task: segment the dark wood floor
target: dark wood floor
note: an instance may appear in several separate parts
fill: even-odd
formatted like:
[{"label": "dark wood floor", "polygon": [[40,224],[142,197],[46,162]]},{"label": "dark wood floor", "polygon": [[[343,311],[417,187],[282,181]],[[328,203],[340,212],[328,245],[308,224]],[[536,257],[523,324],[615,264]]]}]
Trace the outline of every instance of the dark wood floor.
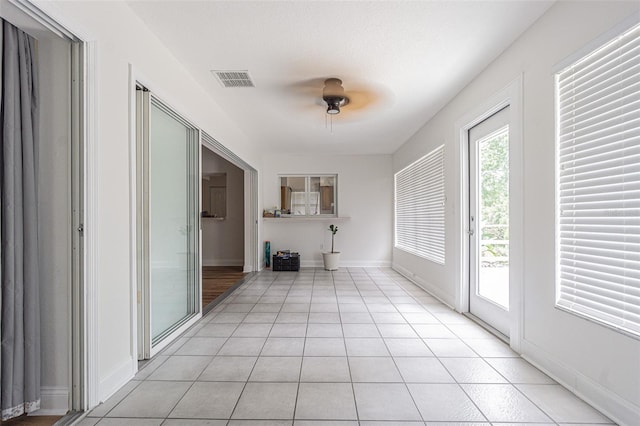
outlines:
[{"label": "dark wood floor", "polygon": [[15,426],[19,425],[34,426],[51,426],[63,417],[57,416],[26,416],[26,415],[6,421],[0,422],[1,426]]},{"label": "dark wood floor", "polygon": [[205,307],[244,277],[247,274],[242,272],[243,268],[242,266],[215,266],[217,267],[203,266],[202,281],[202,306]]}]

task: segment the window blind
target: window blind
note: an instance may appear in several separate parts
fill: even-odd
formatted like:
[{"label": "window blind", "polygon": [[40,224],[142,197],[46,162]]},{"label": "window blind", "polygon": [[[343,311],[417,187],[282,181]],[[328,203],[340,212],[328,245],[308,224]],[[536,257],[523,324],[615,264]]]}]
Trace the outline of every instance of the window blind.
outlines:
[{"label": "window blind", "polygon": [[632,334],[640,336],[640,25],[630,30],[556,74],[557,172],[557,306]]},{"label": "window blind", "polygon": [[445,237],[444,146],[440,146],[425,156],[395,174],[395,247],[408,252],[441,264],[445,264]]}]

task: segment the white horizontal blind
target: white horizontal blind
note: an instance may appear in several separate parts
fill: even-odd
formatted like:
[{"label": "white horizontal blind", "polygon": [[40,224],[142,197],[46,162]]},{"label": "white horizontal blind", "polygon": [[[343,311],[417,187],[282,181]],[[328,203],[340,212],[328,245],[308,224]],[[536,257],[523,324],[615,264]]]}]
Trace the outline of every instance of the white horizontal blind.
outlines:
[{"label": "white horizontal blind", "polygon": [[557,305],[563,308],[629,333],[640,336],[640,26],[637,26],[573,64],[556,75],[557,165],[558,169],[557,188]]},{"label": "white horizontal blind", "polygon": [[422,158],[395,174],[395,247],[441,264],[445,263],[445,240],[444,146],[440,146]]}]

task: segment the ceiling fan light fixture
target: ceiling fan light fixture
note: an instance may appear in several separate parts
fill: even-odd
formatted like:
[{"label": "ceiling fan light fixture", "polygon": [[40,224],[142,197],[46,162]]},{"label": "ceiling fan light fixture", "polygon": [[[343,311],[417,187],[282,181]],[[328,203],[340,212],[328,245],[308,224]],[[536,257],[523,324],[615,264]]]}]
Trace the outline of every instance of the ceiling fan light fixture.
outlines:
[{"label": "ceiling fan light fixture", "polygon": [[340,112],[340,98],[324,98],[324,99],[327,104],[327,114],[339,114]]},{"label": "ceiling fan light fixture", "polygon": [[342,86],[342,80],[335,78],[330,78],[325,81],[325,85],[323,91],[323,99],[327,104],[327,114],[335,115],[340,113],[340,107],[348,104],[349,100],[344,94],[344,89]]}]

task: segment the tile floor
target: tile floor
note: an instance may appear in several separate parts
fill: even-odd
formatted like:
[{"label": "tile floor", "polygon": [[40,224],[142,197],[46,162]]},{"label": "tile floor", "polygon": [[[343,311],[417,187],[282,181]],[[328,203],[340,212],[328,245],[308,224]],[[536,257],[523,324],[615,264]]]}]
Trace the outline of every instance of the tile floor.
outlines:
[{"label": "tile floor", "polygon": [[92,411],[78,424],[82,426],[149,425],[182,426],[211,425],[317,426],[430,425],[454,425],[612,424],[608,419],[512,352],[506,345],[466,318],[455,313],[391,269],[371,268],[344,268],[332,273],[316,269],[303,269],[299,273],[263,271],[252,278],[147,365],[115,395]]}]

